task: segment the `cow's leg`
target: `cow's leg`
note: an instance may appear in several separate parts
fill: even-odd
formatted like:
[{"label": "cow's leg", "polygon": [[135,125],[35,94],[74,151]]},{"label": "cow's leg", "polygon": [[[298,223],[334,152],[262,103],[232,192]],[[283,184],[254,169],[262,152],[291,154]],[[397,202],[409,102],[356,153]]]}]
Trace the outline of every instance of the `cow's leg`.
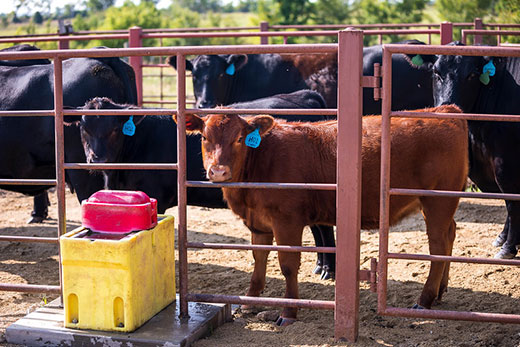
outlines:
[{"label": "cow's leg", "polygon": [[48,216],[48,206],[50,206],[50,202],[49,200],[47,191],[45,191],[33,197],[33,210],[31,213],[31,217],[28,221],[28,223],[42,223]]},{"label": "cow's leg", "polygon": [[[322,247],[323,245],[323,240],[321,231],[319,225],[312,225],[310,227],[313,237],[314,238],[316,247]],[[316,266],[313,271],[314,274],[321,274],[323,270],[324,260],[324,253],[317,253],[317,259]]]},{"label": "cow's leg", "polygon": [[[318,253],[317,265],[313,272],[316,274],[321,274],[320,278],[324,280],[329,279],[334,279],[335,275],[335,253]],[[334,231],[332,226],[320,225],[314,225],[310,227],[315,240],[316,247],[334,247],[335,245]]]},{"label": "cow's leg", "polygon": [[[448,264],[445,266],[437,298],[437,301],[440,302],[444,293],[447,292],[449,276],[450,263],[446,263]],[[453,254],[452,253],[451,251],[453,247],[453,243],[455,238],[456,232],[456,224],[454,220],[453,219],[450,225],[449,233],[451,242],[450,251],[449,255]]]},{"label": "cow's leg", "polygon": [[[282,273],[285,277],[286,285],[285,298],[295,299],[299,298],[298,289],[298,272],[300,265],[300,252],[278,252],[279,263]],[[278,221],[274,225],[273,230],[277,245],[301,246],[301,242],[303,229],[304,226],[297,223]],[[296,320],[298,308],[285,307],[277,321],[277,324],[283,326],[293,323]]]},{"label": "cow's leg", "polygon": [[502,259],[511,259],[515,257],[517,253],[517,246],[520,245],[520,202],[514,201],[506,201],[506,205],[508,213],[509,227],[506,239],[502,246],[500,251],[495,255],[495,258]]},{"label": "cow's leg", "polygon": [[503,230],[502,231],[496,238],[493,242],[492,245],[495,247],[501,247],[505,242],[508,236],[508,232],[510,227],[510,218],[509,214],[508,214],[505,221]]},{"label": "cow's leg", "polygon": [[[250,286],[246,295],[257,297],[261,294],[265,287],[266,268],[269,251],[253,250],[254,264],[254,268],[250,283]],[[272,233],[267,233],[256,230],[250,228],[252,235],[252,245],[272,245],[273,235]],[[243,312],[251,311],[253,306],[251,305],[242,305],[241,308]]]},{"label": "cow's leg", "polygon": [[[430,254],[435,255],[451,255],[453,245],[455,237],[455,231],[456,227],[453,218],[456,209],[458,205],[458,198],[421,197],[421,201],[423,209],[423,213],[426,224]],[[420,297],[417,304],[413,308],[430,308],[436,298],[443,297],[441,291],[446,290],[449,270],[449,262],[443,262],[433,261],[431,264],[429,274]]]}]

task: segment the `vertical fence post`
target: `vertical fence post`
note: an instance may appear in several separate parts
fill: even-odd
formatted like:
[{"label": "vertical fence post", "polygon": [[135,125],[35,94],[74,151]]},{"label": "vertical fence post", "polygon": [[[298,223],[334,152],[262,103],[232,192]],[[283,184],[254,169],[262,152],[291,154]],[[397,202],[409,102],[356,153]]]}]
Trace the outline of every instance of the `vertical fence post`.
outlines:
[{"label": "vertical fence post", "polygon": [[[56,189],[58,204],[58,238],[66,232],[65,187],[64,153],[64,134],[63,111],[63,87],[62,64],[62,58],[54,58],[54,112],[55,134],[55,146],[56,184]],[[60,265],[59,274],[61,291],[63,294],[62,270]],[[60,259],[59,264],[61,264],[61,251],[59,251],[59,255]]]},{"label": "vertical fence post", "polygon": [[358,336],[359,314],[359,290],[361,195],[361,145],[362,123],[362,92],[363,32],[352,27],[339,32],[338,43],[338,114],[338,132],[337,149],[338,153],[336,207],[337,242],[336,263],[337,271],[335,291],[335,339],[345,339],[354,342]]},{"label": "vertical fence post", "polygon": [[[129,62],[133,69],[135,73],[136,83],[137,92],[138,106],[142,107],[143,103],[143,82],[142,63],[143,59],[142,56],[130,56]],[[142,41],[141,36],[142,32],[142,28],[136,26],[129,29],[129,37],[128,44],[130,48],[142,47]]]},{"label": "vertical fence post", "polygon": [[441,45],[445,45],[453,41],[453,23],[449,22],[441,22],[440,27]]},{"label": "vertical fence post", "polygon": [[58,49],[62,50],[65,49],[69,49],[69,40],[67,39],[68,40],[59,39],[58,44]]},{"label": "vertical fence post", "polygon": [[[483,29],[483,23],[481,18],[475,18],[474,21],[474,29],[478,30]],[[482,36],[480,35],[474,35],[474,45],[481,45],[482,43]]]},{"label": "vertical fence post", "polygon": [[390,196],[389,192],[390,186],[390,121],[392,90],[392,54],[383,47],[383,57],[382,62],[383,66],[382,83],[383,94],[382,103],[381,143],[381,163],[380,186],[379,236],[379,257],[377,277],[378,313],[382,314],[386,311],[387,305],[387,282],[388,260],[389,207],[390,201]]},{"label": "vertical fence post", "polygon": [[[269,30],[269,23],[266,21],[262,21],[260,24],[260,32],[268,32]],[[260,39],[260,44],[268,44],[269,42],[269,37],[265,36],[262,36]]]},{"label": "vertical fence post", "polygon": [[187,200],[186,177],[186,127],[185,120],[186,98],[186,87],[185,74],[186,60],[184,55],[178,53],[176,57],[177,61],[177,121],[177,158],[178,168],[177,172],[178,178],[178,221],[177,225],[178,233],[179,274],[180,319],[189,318],[187,296],[188,285],[187,240],[187,213],[186,206]]}]

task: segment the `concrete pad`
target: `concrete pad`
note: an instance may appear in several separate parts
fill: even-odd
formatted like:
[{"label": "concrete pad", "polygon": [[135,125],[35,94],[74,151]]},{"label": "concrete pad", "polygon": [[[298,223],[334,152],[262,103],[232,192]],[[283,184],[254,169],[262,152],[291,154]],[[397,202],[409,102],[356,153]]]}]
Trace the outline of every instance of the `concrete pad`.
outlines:
[{"label": "concrete pad", "polygon": [[170,347],[179,346],[185,347],[190,345],[195,341],[210,334],[214,329],[231,319],[231,310],[229,305],[217,304],[189,303],[189,319],[185,321],[179,320],[179,299],[177,295],[177,301],[164,309],[135,331],[131,333],[109,332],[102,331],[69,329],[64,327],[64,314],[60,299],[55,300],[49,304],[31,313],[9,326],[6,330],[6,338],[8,343],[30,346],[106,346],[129,347],[166,346]]}]

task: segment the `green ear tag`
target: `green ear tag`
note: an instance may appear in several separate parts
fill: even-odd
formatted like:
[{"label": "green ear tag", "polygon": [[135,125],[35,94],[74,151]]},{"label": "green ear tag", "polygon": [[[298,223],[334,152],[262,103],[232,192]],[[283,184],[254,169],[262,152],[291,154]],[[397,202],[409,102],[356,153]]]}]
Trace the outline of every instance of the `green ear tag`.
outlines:
[{"label": "green ear tag", "polygon": [[127,121],[124,123],[122,131],[124,135],[131,136],[133,136],[135,133],[136,127],[133,121],[133,116],[130,116],[128,121]]},{"label": "green ear tag", "polygon": [[490,81],[489,72],[490,71],[486,71],[486,72],[481,74],[479,78],[480,82],[484,84],[484,85],[488,85]]},{"label": "green ear tag", "polygon": [[247,135],[245,141],[246,146],[254,148],[256,148],[260,145],[261,139],[261,137],[257,128],[256,130],[255,130]]},{"label": "green ear tag", "polygon": [[423,65],[424,62],[422,57],[419,55],[414,56],[411,60],[412,64],[416,66],[420,66]]}]

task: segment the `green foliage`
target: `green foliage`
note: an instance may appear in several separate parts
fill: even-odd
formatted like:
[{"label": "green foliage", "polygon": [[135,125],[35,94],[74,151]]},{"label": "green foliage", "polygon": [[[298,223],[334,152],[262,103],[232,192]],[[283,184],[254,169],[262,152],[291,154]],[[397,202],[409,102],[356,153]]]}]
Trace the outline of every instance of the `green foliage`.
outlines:
[{"label": "green foliage", "polygon": [[115,1],[116,0],[84,0],[84,4],[89,12],[96,12],[103,11],[114,5]]},{"label": "green foliage", "polygon": [[350,20],[351,4],[350,6],[351,1],[347,0],[319,0],[315,3],[314,10],[311,22],[314,24],[346,24]]},{"label": "green foliage", "polygon": [[436,0],[435,5],[441,15],[442,19],[453,22],[472,22],[476,17],[485,18],[492,8],[493,0]]},{"label": "green foliage", "polygon": [[[495,8],[496,14],[497,12],[496,22],[501,23],[520,23],[520,0],[498,0],[496,4]],[[512,43],[520,43],[520,36],[507,36],[502,38],[502,41]]]},{"label": "green foliage", "polygon": [[192,11],[200,13],[205,13],[210,11],[217,12],[221,10],[221,5],[219,0],[173,0],[172,2],[174,7],[179,7],[191,10]]}]

